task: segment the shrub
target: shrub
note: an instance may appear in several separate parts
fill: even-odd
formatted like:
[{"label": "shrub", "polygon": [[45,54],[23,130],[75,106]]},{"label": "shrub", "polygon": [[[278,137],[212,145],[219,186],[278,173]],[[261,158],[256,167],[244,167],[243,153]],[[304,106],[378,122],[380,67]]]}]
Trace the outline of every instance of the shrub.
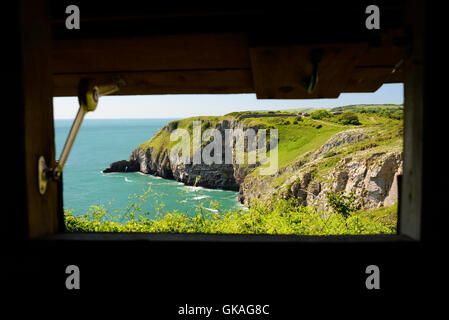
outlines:
[{"label": "shrub", "polygon": [[403,111],[401,110],[395,110],[397,111],[389,110],[382,110],[378,112],[379,115],[385,117],[392,119],[399,120],[403,119]]},{"label": "shrub", "polygon": [[340,115],[338,122],[345,125],[359,125],[361,124],[355,112],[344,112],[344,113]]},{"label": "shrub", "polygon": [[316,120],[320,120],[324,118],[330,118],[332,116],[328,111],[324,110],[319,110],[312,112],[310,115],[311,118]]},{"label": "shrub", "polygon": [[357,202],[357,198],[354,192],[352,192],[347,196],[343,191],[335,192],[330,191],[326,193],[326,197],[328,204],[333,210],[336,213],[342,215],[346,219],[353,213],[358,210],[360,206]]}]

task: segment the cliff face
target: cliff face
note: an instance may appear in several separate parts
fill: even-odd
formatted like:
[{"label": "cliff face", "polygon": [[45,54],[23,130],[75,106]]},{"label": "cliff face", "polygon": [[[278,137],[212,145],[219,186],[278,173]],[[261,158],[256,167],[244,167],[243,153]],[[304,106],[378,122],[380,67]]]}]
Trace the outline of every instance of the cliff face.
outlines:
[{"label": "cliff face", "polygon": [[214,164],[210,165],[203,164],[197,164],[171,163],[169,159],[169,152],[165,150],[156,154],[151,147],[145,151],[137,148],[131,155],[130,162],[134,162],[138,164],[140,172],[154,175],[169,179],[173,179],[177,181],[185,183],[187,185],[194,185],[198,176],[200,178],[195,185],[210,188],[217,188],[227,190],[239,190],[239,186],[234,177],[234,169],[233,165],[218,165]]},{"label": "cliff face", "polygon": [[[328,155],[341,153],[354,145],[370,138],[363,130],[352,129],[335,134],[321,147],[316,151],[307,155],[280,171],[271,179],[259,179],[250,175],[241,185],[240,191],[241,199],[246,205],[250,205],[251,199],[260,199],[269,202],[277,196],[284,198],[297,198],[302,205],[309,206],[314,206],[323,210],[327,205],[326,196],[327,191],[338,192],[343,191],[347,193],[354,192],[358,196],[361,206],[365,208],[376,208],[382,206],[392,206],[398,199],[397,177],[402,174],[403,160],[403,154],[400,148],[394,148],[390,151],[383,151],[368,142],[357,150],[341,158],[330,171],[321,169],[329,160]],[[285,181],[279,185],[273,182],[285,176]]]},{"label": "cliff face", "polygon": [[[198,164],[193,164],[193,154],[189,165],[180,161],[176,162],[170,161],[168,149],[163,149],[156,151],[151,147],[145,150],[139,148],[133,151],[128,162],[124,160],[112,163],[109,168],[104,170],[104,172],[113,172],[115,171],[124,172],[126,167],[133,168],[133,170],[127,170],[128,172],[137,171],[179,181],[189,185],[195,185],[210,188],[239,191],[239,185],[244,179],[245,172],[239,169],[238,164],[225,164],[224,158],[225,152],[225,129],[245,128],[239,122],[225,120],[216,124],[215,128],[221,132],[223,139],[222,144],[223,148],[222,153],[223,155],[222,164],[214,164],[208,165],[204,163]],[[172,133],[175,128],[170,124],[161,129]]]},{"label": "cliff face", "polygon": [[[321,146],[296,158],[287,165],[282,167],[273,176],[261,176],[257,174],[258,164],[248,165],[224,164],[225,129],[248,128],[248,124],[238,120],[223,120],[215,123],[213,127],[222,133],[223,157],[223,164],[187,164],[170,160],[168,148],[138,148],[132,152],[129,162],[124,160],[113,163],[103,172],[126,172],[137,171],[179,181],[189,185],[196,185],[205,187],[239,191],[239,200],[250,207],[252,198],[269,202],[278,197],[288,198],[295,197],[303,204],[322,208],[326,207],[326,191],[340,191],[353,192],[360,197],[360,201],[363,207],[370,208],[393,205],[397,200],[397,176],[402,174],[403,154],[399,143],[395,148],[383,148],[376,143],[375,131],[364,128],[344,130],[333,135]],[[177,127],[171,123],[161,129],[171,132]],[[250,126],[257,132],[259,126]],[[247,144],[244,151],[248,151]]]},{"label": "cliff face", "polygon": [[314,179],[314,171],[301,170],[296,174],[297,181],[292,183],[285,196],[293,196],[299,199],[304,205],[315,206],[323,209],[326,205],[326,192],[331,191],[335,192],[344,191],[347,193],[354,192],[359,198],[360,204],[365,208],[376,208],[382,206],[392,206],[398,199],[397,176],[402,174],[403,157],[402,152],[385,152],[383,153],[375,153],[366,157],[364,156],[348,157],[340,160],[331,172],[327,181],[321,181],[318,179]]}]

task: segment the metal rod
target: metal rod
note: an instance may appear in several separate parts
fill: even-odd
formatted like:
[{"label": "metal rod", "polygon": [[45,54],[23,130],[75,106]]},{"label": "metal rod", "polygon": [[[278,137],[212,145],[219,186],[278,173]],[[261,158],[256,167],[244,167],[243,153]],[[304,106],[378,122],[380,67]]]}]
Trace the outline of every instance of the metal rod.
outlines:
[{"label": "metal rod", "polygon": [[63,171],[62,170],[66,162],[74,142],[82,123],[84,117],[87,112],[86,107],[82,105],[80,105],[78,112],[75,118],[73,123],[68,137],[65,144],[58,161],[59,170]]},{"label": "metal rod", "polygon": [[63,169],[67,160],[86,113],[91,111],[95,111],[98,103],[99,97],[113,93],[119,90],[122,85],[125,85],[125,81],[121,78],[117,78],[110,83],[106,83],[98,85],[94,85],[89,79],[81,79],[78,88],[78,94],[79,108],[62,151],[59,159],[55,168],[49,168],[47,165],[44,157],[40,156],[38,160],[38,184],[40,194],[45,195],[47,183],[51,179],[57,181],[61,179]]}]

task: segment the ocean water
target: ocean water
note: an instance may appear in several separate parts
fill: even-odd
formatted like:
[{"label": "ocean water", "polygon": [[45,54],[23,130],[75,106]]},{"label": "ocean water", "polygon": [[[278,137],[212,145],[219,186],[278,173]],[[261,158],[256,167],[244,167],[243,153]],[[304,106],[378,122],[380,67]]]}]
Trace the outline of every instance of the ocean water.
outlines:
[{"label": "ocean water", "polygon": [[[149,217],[154,217],[158,210],[162,214],[176,210],[193,215],[200,204],[212,212],[220,212],[235,208],[242,208],[237,199],[239,193],[232,191],[217,190],[188,186],[175,181],[136,172],[132,173],[113,173],[105,174],[101,171],[108,167],[111,162],[128,159],[132,151],[140,144],[149,139],[168,122],[176,119],[85,119],[76,139],[63,172],[63,200],[65,209],[72,209],[75,215],[87,213],[91,205],[103,206],[110,211],[125,209],[128,204],[129,196],[141,195],[150,188],[149,197],[142,205],[142,211],[150,213]],[[55,134],[56,154],[58,159],[63,147],[73,120],[55,120]],[[211,201],[218,201],[221,206],[220,210],[211,205]]]}]

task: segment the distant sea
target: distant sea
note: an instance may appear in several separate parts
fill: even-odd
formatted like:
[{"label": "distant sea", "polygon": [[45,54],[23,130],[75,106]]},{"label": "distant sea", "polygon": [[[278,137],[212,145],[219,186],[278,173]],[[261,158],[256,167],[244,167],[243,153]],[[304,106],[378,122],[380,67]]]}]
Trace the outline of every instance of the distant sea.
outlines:
[{"label": "distant sea", "polygon": [[[209,202],[218,201],[221,205],[221,210],[227,210],[235,207],[243,208],[237,199],[239,192],[207,189],[200,187],[186,186],[179,182],[136,172],[132,173],[115,173],[103,174],[102,170],[108,167],[111,162],[128,159],[132,151],[143,142],[148,140],[160,129],[172,119],[85,119],[77,137],[63,172],[63,194],[64,208],[73,210],[75,215],[87,213],[91,205],[103,206],[110,211],[124,209],[128,204],[130,194],[140,196],[150,187],[149,199],[142,205],[142,210],[150,213],[150,217],[154,218],[158,207],[162,214],[176,210],[194,215],[199,203],[212,212],[218,212]],[[55,132],[56,154],[58,159],[73,120],[55,120]]]}]

